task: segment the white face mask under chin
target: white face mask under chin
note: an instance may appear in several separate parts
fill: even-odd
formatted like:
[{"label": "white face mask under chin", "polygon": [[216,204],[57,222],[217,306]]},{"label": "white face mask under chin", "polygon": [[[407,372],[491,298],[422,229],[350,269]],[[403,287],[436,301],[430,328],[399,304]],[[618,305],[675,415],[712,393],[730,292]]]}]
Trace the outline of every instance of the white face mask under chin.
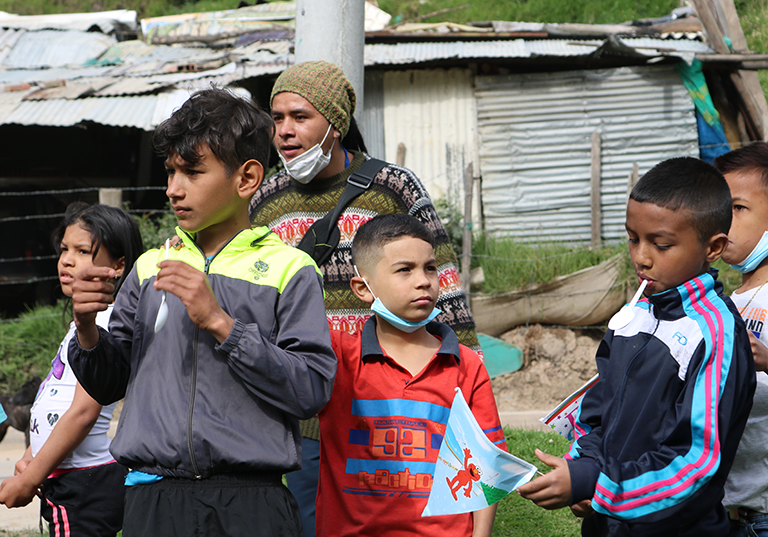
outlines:
[{"label": "white face mask under chin", "polygon": [[331,124],[328,129],[321,143],[314,146],[300,155],[289,161],[286,161],[282,154],[278,150],[278,155],[287,171],[290,176],[297,181],[303,184],[307,184],[321,171],[330,163],[332,151],[335,144],[335,137],[327,155],[323,154],[322,147],[331,129]]}]

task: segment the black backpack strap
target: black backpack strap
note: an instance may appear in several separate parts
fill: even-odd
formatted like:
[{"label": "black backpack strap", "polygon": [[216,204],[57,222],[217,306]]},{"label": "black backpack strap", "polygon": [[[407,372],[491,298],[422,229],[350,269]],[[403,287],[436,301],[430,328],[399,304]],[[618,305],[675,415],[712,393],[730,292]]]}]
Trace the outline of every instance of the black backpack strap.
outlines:
[{"label": "black backpack strap", "polygon": [[368,189],[376,176],[388,163],[378,159],[371,158],[366,160],[359,169],[351,174],[343,191],[334,209],[318,220],[308,229],[297,247],[312,256],[318,266],[326,261],[338,244],[340,235],[337,225],[338,218],[345,208],[357,197]]}]

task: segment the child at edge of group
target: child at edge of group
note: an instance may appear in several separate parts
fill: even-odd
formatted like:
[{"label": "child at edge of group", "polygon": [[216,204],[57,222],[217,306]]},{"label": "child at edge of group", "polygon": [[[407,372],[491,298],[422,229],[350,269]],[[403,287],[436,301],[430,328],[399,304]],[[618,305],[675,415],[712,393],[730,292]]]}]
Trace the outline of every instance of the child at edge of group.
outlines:
[{"label": "child at edge of group", "polygon": [[729,534],[729,520],[721,503],[723,488],[750,410],[755,386],[755,371],[744,322],[710,266],[726,249],[732,217],[731,198],[726,181],[714,167],[698,159],[684,157],[663,161],[650,170],[633,188],[627,206],[626,221],[630,258],[639,281],[647,280],[646,298],[637,303],[632,320],[624,327],[608,330],[597,351],[596,358],[600,380],[585,395],[576,414],[575,440],[563,460],[537,451],[537,456],[555,470],[517,489],[522,496],[549,510],[569,506],[576,515],[584,517],[581,535],[722,536]]},{"label": "child at edge of group", "polygon": [[757,372],[756,377],[757,385],[754,396],[752,409],[726,483],[723,504],[730,514],[732,537],[751,536],[768,537],[768,472],[765,467],[768,456],[768,350],[765,342],[768,332],[765,328],[768,303],[768,247],[768,142],[756,142],[716,158],[714,164],[724,176],[730,188],[733,204],[733,221],[729,234],[729,243],[722,259],[742,274],[742,285],[730,296],[745,321]]},{"label": "child at edge of group", "polygon": [[[115,461],[109,451],[110,440],[107,435],[115,404],[102,406],[87,394],[79,384],[69,365],[68,354],[69,343],[75,335],[75,324],[73,320],[52,363],[51,371],[40,387],[30,412],[30,446],[15,466],[14,477],[6,479],[0,486],[0,502],[9,507],[19,507],[29,504],[36,494],[41,497],[41,516],[48,522],[50,535],[107,537],[121,530],[123,518],[124,482],[127,469]],[[129,214],[120,209],[104,205],[89,205],[83,202],[74,202],[67,207],[64,218],[52,235],[53,246],[58,254],[58,275],[63,294],[71,299],[74,276],[78,272],[93,266],[104,267],[112,271],[113,295],[117,294],[128,272],[144,249],[137,224]],[[111,295],[106,310],[98,313],[96,323],[106,329],[112,311]]]},{"label": "child at edge of group", "polygon": [[435,240],[428,228],[413,216],[402,214],[378,215],[360,227],[352,243],[352,259],[357,276],[349,283],[355,295],[371,305],[374,314],[356,334],[333,330],[331,334],[339,365],[331,399],[319,414],[321,446],[316,528],[318,537],[365,536],[491,536],[496,504],[476,512],[456,515],[421,517],[429,495],[434,468],[456,387],[460,387],[481,428],[496,446],[507,449],[487,371],[474,351],[458,343],[457,336],[447,325],[432,321],[441,311],[435,307],[439,293],[438,268],[434,250]]},{"label": "child at edge of group", "polygon": [[[112,286],[103,281],[112,271],[95,267],[79,273],[75,278],[73,299],[77,336],[70,345],[71,362],[80,382],[96,400],[106,404],[125,396],[123,413],[111,449],[117,461],[132,469],[126,479],[124,537],[209,535],[224,536],[266,535],[301,536],[302,528],[295,499],[282,484],[282,475],[300,467],[301,447],[299,420],[315,415],[330,397],[336,366],[324,309],[321,275],[309,256],[283,243],[269,228],[249,226],[248,209],[250,198],[261,185],[274,131],[273,119],[254,104],[223,88],[212,88],[195,93],[156,130],[153,141],[156,151],[166,158],[167,194],[178,221],[176,245],[150,251],[140,257],[118,296],[108,333],[94,325],[95,312],[103,310]],[[167,321],[160,329],[155,325],[163,295],[168,308]]]}]

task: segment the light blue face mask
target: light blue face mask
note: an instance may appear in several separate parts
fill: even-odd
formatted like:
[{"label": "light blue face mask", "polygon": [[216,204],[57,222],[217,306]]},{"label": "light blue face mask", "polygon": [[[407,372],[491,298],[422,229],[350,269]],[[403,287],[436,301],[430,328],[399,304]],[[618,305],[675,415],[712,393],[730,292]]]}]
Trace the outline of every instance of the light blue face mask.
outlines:
[{"label": "light blue face mask", "polygon": [[407,333],[412,333],[421,327],[425,326],[442,312],[439,308],[434,308],[427,318],[421,321],[408,321],[399,317],[390,311],[372,291],[366,279],[360,275],[356,266],[353,267],[357,276],[362,278],[366,286],[375,299],[371,306],[371,310],[384,320],[396,328]]},{"label": "light blue face mask", "polygon": [[729,265],[736,270],[744,274],[752,272],[768,257],[768,230],[763,235],[758,243],[750,254],[743,260],[741,264]]}]

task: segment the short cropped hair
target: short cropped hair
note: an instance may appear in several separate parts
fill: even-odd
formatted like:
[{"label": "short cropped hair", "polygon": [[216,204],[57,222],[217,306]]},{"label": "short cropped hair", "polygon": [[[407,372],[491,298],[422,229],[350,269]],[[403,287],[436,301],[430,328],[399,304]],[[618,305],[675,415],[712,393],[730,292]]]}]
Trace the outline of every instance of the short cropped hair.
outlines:
[{"label": "short cropped hair", "polygon": [[755,172],[759,174],[762,180],[763,187],[768,190],[768,142],[758,141],[724,154],[716,158],[714,162],[715,167],[723,174],[738,172]]},{"label": "short cropped hair", "polygon": [[423,223],[413,216],[406,214],[387,214],[374,217],[359,228],[353,240],[351,251],[353,265],[357,266],[364,270],[370,269],[380,258],[380,253],[384,246],[403,237],[411,237],[423,240],[431,245],[434,250],[436,246],[434,235]]},{"label": "short cropped hair", "polygon": [[156,152],[161,156],[167,157],[176,153],[185,161],[195,165],[202,157],[200,149],[202,144],[207,144],[213,154],[222,161],[229,176],[246,161],[256,159],[266,171],[268,167],[271,146],[275,130],[274,122],[269,114],[262,110],[254,103],[234,95],[231,91],[216,87],[196,92],[176,111],[167,119],[158,126],[154,133],[153,142]]},{"label": "short cropped hair", "polygon": [[722,174],[713,166],[699,159],[688,157],[668,159],[656,165],[641,178],[631,191],[630,198],[638,202],[648,202],[672,210],[686,210],[689,215],[689,223],[697,233],[702,243],[718,233],[728,233],[732,219],[732,202],[729,187]]}]

